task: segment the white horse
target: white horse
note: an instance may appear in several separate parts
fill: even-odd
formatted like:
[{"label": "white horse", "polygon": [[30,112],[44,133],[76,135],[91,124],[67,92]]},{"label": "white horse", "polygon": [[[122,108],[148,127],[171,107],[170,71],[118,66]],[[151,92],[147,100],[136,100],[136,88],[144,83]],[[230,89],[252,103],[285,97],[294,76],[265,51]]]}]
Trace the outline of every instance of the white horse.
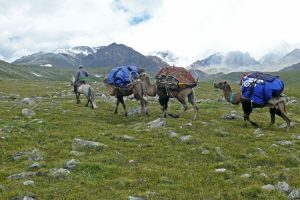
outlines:
[{"label": "white horse", "polygon": [[[80,96],[80,94],[84,94],[86,97],[88,101],[86,105],[86,108],[91,102],[91,106],[93,109],[98,107],[97,106],[95,103],[94,96],[94,91],[92,87],[88,84],[84,83],[86,84],[81,84],[81,85],[77,87],[77,92],[76,90],[74,91],[76,96],[77,104],[81,103],[79,98]],[[71,85],[74,86],[75,82],[75,77],[73,76],[71,81]]]}]

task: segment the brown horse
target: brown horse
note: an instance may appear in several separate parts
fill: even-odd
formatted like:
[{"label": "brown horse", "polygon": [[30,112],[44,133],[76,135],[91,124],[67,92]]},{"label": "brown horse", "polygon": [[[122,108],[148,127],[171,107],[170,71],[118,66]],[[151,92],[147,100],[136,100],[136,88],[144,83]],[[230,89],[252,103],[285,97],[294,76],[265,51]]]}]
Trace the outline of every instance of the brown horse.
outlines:
[{"label": "brown horse", "polygon": [[[227,82],[228,81],[222,81],[218,83],[214,83],[214,87],[220,89],[224,92],[224,96],[227,101],[231,103],[236,105],[240,103],[242,104],[242,109],[243,107],[245,126],[248,120],[253,126],[258,127],[257,123],[254,122],[250,120],[250,115],[254,107],[255,108],[260,108],[265,107],[253,103],[249,100],[244,98],[242,98],[242,94],[241,91],[237,92],[238,93],[233,93],[230,86]],[[269,112],[270,110],[271,121],[269,125],[270,126],[272,126],[275,122],[275,114],[279,116],[286,122],[287,126],[287,130],[289,131],[290,125],[290,120],[285,113],[285,106],[286,98],[284,97],[275,97],[268,101],[267,105],[266,106],[270,107]]]},{"label": "brown horse", "polygon": [[182,105],[185,112],[188,108],[186,101],[186,97],[188,100],[192,105],[196,113],[199,109],[195,102],[193,89],[191,87],[179,88],[175,90],[173,89],[159,87],[158,88],[156,84],[151,84],[148,73],[142,73],[140,79],[142,80],[144,93],[149,96],[156,96],[156,93],[159,97],[159,102],[161,106],[161,109],[164,113],[164,117],[171,116],[169,117],[177,118],[179,117],[181,113],[176,115],[170,114],[167,113],[169,98],[176,98]]},{"label": "brown horse", "polygon": [[143,97],[143,93],[142,82],[139,80],[130,84],[126,87],[116,87],[107,83],[107,77],[106,77],[103,82],[105,83],[109,92],[109,93],[111,96],[115,96],[117,100],[115,111],[115,113],[118,113],[118,108],[120,101],[122,105],[125,112],[125,116],[129,115],[128,114],[128,113],[123,97],[126,96],[133,94],[135,99],[140,101],[141,105],[141,112],[147,114],[145,115],[149,115],[147,107],[147,102]]}]

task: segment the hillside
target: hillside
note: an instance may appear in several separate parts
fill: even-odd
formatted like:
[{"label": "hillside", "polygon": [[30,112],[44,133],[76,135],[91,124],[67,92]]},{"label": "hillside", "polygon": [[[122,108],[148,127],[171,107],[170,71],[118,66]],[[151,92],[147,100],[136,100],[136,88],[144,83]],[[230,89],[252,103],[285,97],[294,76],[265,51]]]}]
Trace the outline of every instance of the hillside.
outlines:
[{"label": "hillside", "polygon": [[4,80],[7,79],[29,80],[69,80],[70,76],[73,72],[71,70],[52,68],[50,67],[32,66],[16,65],[5,62],[0,60],[0,78]]},{"label": "hillside", "polygon": [[58,49],[53,52],[41,52],[23,57],[18,59],[13,62],[14,64],[31,65],[51,64],[53,66],[63,68],[67,68],[76,67],[80,64],[84,65],[84,66],[93,68],[100,67],[111,67],[109,68],[125,65],[135,65],[146,70],[151,73],[155,73],[160,69],[162,62],[163,62],[163,65],[168,65],[158,58],[148,57],[143,55],[132,48],[131,48],[122,44],[113,43],[107,46],[95,47],[80,46],[67,49]]},{"label": "hillside", "polygon": [[283,72],[294,71],[295,72],[300,71],[300,63],[298,63],[284,68],[281,70],[279,71]]},{"label": "hillside", "polygon": [[[198,105],[200,109],[196,120],[194,120],[191,108],[178,119],[160,119],[161,113],[158,99],[148,97],[150,116],[140,116],[137,112],[139,105],[136,101],[129,98],[124,100],[131,116],[124,117],[123,108],[119,106],[119,114],[114,114],[115,100],[108,96],[103,85],[93,84],[96,93],[106,94],[96,96],[96,102],[99,107],[96,111],[84,106],[86,99],[81,97],[82,104],[77,105],[71,88],[66,82],[40,81],[24,81],[20,84],[15,81],[3,80],[0,85],[0,107],[6,109],[0,109],[0,143],[1,147],[0,194],[1,199],[21,199],[25,196],[37,199],[138,199],[180,199],[184,200],[199,199],[287,199],[287,194],[278,190],[268,191],[266,185],[273,186],[285,183],[289,189],[300,188],[299,173],[300,168],[299,153],[300,149],[299,92],[298,87],[290,88],[299,95],[293,98],[297,101],[287,106],[288,114],[294,124],[289,133],[279,127],[284,121],[276,117],[276,124],[268,129],[269,113],[268,108],[255,110],[250,117],[264,129],[257,129],[249,125],[244,128],[241,107],[228,104],[221,99],[222,93],[212,87],[211,83],[201,83],[195,89],[196,99],[201,101]],[[178,113],[182,108],[177,101],[171,100],[169,104],[169,112]],[[36,113],[31,119],[21,114],[23,108],[31,109]],[[230,120],[225,118],[231,113],[238,118]],[[27,105],[24,98],[29,98],[34,101]],[[150,128],[150,121],[160,128]],[[152,122],[157,119],[166,123]],[[90,143],[78,143],[83,140]]]}]

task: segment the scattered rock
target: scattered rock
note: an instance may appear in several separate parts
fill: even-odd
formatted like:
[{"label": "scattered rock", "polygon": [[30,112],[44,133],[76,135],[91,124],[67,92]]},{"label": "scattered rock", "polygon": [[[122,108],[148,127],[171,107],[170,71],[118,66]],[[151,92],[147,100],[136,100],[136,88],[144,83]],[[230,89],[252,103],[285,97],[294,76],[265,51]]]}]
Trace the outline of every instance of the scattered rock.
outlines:
[{"label": "scattered rock", "polygon": [[43,156],[42,155],[39,151],[40,150],[34,149],[31,153],[30,158],[29,156],[29,160],[35,161],[39,161],[43,160]]},{"label": "scattered rock", "polygon": [[284,181],[280,182],[278,182],[275,186],[276,189],[286,193],[287,195],[291,190],[291,189],[289,185]]},{"label": "scattered rock", "polygon": [[223,173],[227,170],[224,168],[218,168],[220,169],[215,169],[215,172],[219,173]]},{"label": "scattered rock", "polygon": [[33,110],[25,108],[23,109],[22,110],[22,115],[30,118],[36,115],[36,114]]},{"label": "scattered rock", "polygon": [[271,147],[276,147],[274,148],[280,147],[276,144],[272,144]]},{"label": "scattered rock", "polygon": [[13,157],[13,160],[16,161],[17,161],[23,158],[23,156],[29,153],[28,151],[21,151],[17,152]]},{"label": "scattered rock", "polygon": [[19,104],[26,105],[33,105],[35,103],[33,99],[29,98],[26,98],[22,99],[19,103]]},{"label": "scattered rock", "polygon": [[256,149],[262,156],[266,156],[267,154],[264,150],[260,148],[256,148]]},{"label": "scattered rock", "polygon": [[231,111],[230,113],[224,114],[222,118],[224,119],[231,120],[236,120],[241,119],[243,118],[239,115],[238,115],[236,111]]},{"label": "scattered rock", "polygon": [[294,144],[290,141],[284,140],[282,141],[278,141],[277,143],[284,146],[288,146]]},{"label": "scattered rock", "polygon": [[34,181],[30,180],[26,181],[25,182],[24,180],[23,185],[27,186],[30,185],[34,185]]},{"label": "scattered rock", "polygon": [[300,198],[300,189],[295,189],[288,195],[288,199],[291,200],[299,200]]},{"label": "scattered rock", "polygon": [[[283,128],[287,128],[287,124],[285,123],[281,124],[278,128],[283,129]],[[294,123],[292,122],[291,121],[290,126],[294,126]]]},{"label": "scattered rock", "polygon": [[33,169],[39,169],[40,168],[40,164],[36,162],[34,163],[28,168]]},{"label": "scattered rock", "polygon": [[262,188],[264,190],[271,191],[275,190],[275,187],[271,184],[266,184],[268,185],[263,185]]},{"label": "scattered rock", "polygon": [[158,128],[162,127],[166,125],[166,123],[162,118],[158,118],[158,119],[152,121],[148,123],[148,127],[151,128]]},{"label": "scattered rock", "polygon": [[72,150],[76,150],[75,151],[82,149],[92,149],[101,150],[105,147],[107,146],[103,144],[102,143],[90,141],[84,140],[77,138],[76,137],[73,141],[72,146]]},{"label": "scattered rock", "polygon": [[127,113],[129,115],[127,116],[139,115],[140,113],[140,109],[138,108],[131,108],[133,109],[129,109]]},{"label": "scattered rock", "polygon": [[224,160],[226,157],[220,147],[215,147],[215,150],[217,154],[220,158],[220,159]]},{"label": "scattered rock", "polygon": [[72,151],[69,153],[74,156],[78,156],[77,157],[85,155],[85,153],[84,152]]},{"label": "scattered rock", "polygon": [[260,173],[259,176],[264,178],[268,178],[267,174],[264,173]]},{"label": "scattered rock", "polygon": [[144,200],[144,198],[132,196],[129,196],[129,200]]},{"label": "scattered rock", "polygon": [[120,137],[122,138],[121,139],[124,141],[135,141],[136,139],[132,136],[124,135]]},{"label": "scattered rock", "polygon": [[70,174],[70,171],[67,169],[62,168],[56,169],[57,168],[51,170],[52,172],[52,176],[56,178],[63,178]]},{"label": "scattered rock", "polygon": [[184,135],[186,136],[181,136],[179,139],[180,142],[187,143],[191,143],[192,141],[192,136],[190,135]]},{"label": "scattered rock", "polygon": [[205,149],[203,149],[201,153],[204,155],[206,155],[210,153],[209,150]]},{"label": "scattered rock", "polygon": [[300,135],[294,135],[294,133],[291,137],[294,139],[300,140]]},{"label": "scattered rock", "polygon": [[171,130],[168,132],[169,136],[173,138],[173,137],[177,137],[179,135],[174,131]]},{"label": "scattered rock", "polygon": [[66,163],[65,168],[70,170],[75,168],[77,164],[77,161],[74,159],[72,159]]},{"label": "scattered rock", "polygon": [[250,178],[252,176],[248,173],[244,173],[246,174],[243,174],[239,177],[244,178]]},{"label": "scattered rock", "polygon": [[35,200],[35,199],[29,196],[25,196],[24,195],[23,200]]},{"label": "scattered rock", "polygon": [[190,122],[182,125],[183,127],[188,126],[192,126],[192,122],[191,124]]},{"label": "scattered rock", "polygon": [[13,179],[18,179],[30,177],[36,174],[33,172],[22,172],[22,173],[10,175],[8,178]]},{"label": "scattered rock", "polygon": [[262,134],[262,129],[261,128],[257,128],[254,133],[255,135],[259,135]]}]

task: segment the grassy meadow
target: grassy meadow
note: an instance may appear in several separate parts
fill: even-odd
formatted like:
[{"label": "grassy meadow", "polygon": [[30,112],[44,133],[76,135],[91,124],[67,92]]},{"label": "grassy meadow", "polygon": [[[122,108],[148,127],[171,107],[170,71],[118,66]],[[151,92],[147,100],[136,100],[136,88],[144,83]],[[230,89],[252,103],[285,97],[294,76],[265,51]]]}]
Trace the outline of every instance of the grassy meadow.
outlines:
[{"label": "grassy meadow", "polygon": [[[244,127],[243,119],[231,120],[222,119],[223,115],[233,111],[242,116],[241,106],[234,106],[224,101],[219,101],[222,95],[221,91],[214,89],[211,82],[199,83],[195,90],[197,100],[201,100],[198,104],[200,110],[196,120],[194,120],[192,107],[178,119],[167,118],[165,126],[158,128],[148,128],[148,123],[161,117],[160,107],[157,100],[149,99],[150,116],[134,114],[126,117],[120,104],[118,114],[112,113],[115,107],[114,98],[96,95],[97,109],[93,110],[84,106],[87,100],[81,96],[81,104],[77,105],[69,82],[57,81],[0,80],[0,199],[22,198],[28,196],[37,199],[129,199],[129,196],[147,199],[287,199],[287,195],[277,190],[269,191],[261,189],[263,185],[276,184],[280,181],[284,181],[294,188],[300,188],[300,140],[295,137],[300,135],[300,90],[296,85],[286,85],[285,91],[295,102],[287,106],[288,115],[294,123],[289,133],[279,127],[284,121],[276,116],[276,123],[272,128],[267,128],[270,119],[268,108],[254,110],[250,117],[263,128],[260,134],[255,133],[256,128],[250,126]],[[103,143],[107,146],[101,150],[83,149],[79,155],[71,154],[72,143],[75,138]],[[63,168],[70,159],[74,159],[79,163],[65,177],[52,177],[52,168]],[[175,113],[181,111],[181,106],[175,99],[169,102],[169,111]],[[23,117],[20,111],[24,108],[33,109],[37,114],[31,118]],[[100,82],[91,83],[97,93],[103,93],[107,96],[106,90]],[[31,177],[14,179],[8,177],[23,172],[35,172]],[[127,98],[126,103],[129,110],[140,107],[137,101]],[[37,161],[30,159],[30,154],[35,149],[43,157]],[[33,105],[23,105],[20,101],[25,98],[34,99]],[[192,136],[187,142],[180,141],[180,136]],[[29,180],[35,181],[33,185],[24,185],[23,182]],[[39,162],[40,168],[29,168],[35,162]],[[214,170],[223,168],[227,170],[220,174]],[[282,145],[280,141],[291,141],[290,145]],[[172,131],[178,134],[173,137],[169,136]],[[234,89],[238,89],[239,85],[232,83]],[[244,177],[244,175],[249,173],[250,177]]]}]

